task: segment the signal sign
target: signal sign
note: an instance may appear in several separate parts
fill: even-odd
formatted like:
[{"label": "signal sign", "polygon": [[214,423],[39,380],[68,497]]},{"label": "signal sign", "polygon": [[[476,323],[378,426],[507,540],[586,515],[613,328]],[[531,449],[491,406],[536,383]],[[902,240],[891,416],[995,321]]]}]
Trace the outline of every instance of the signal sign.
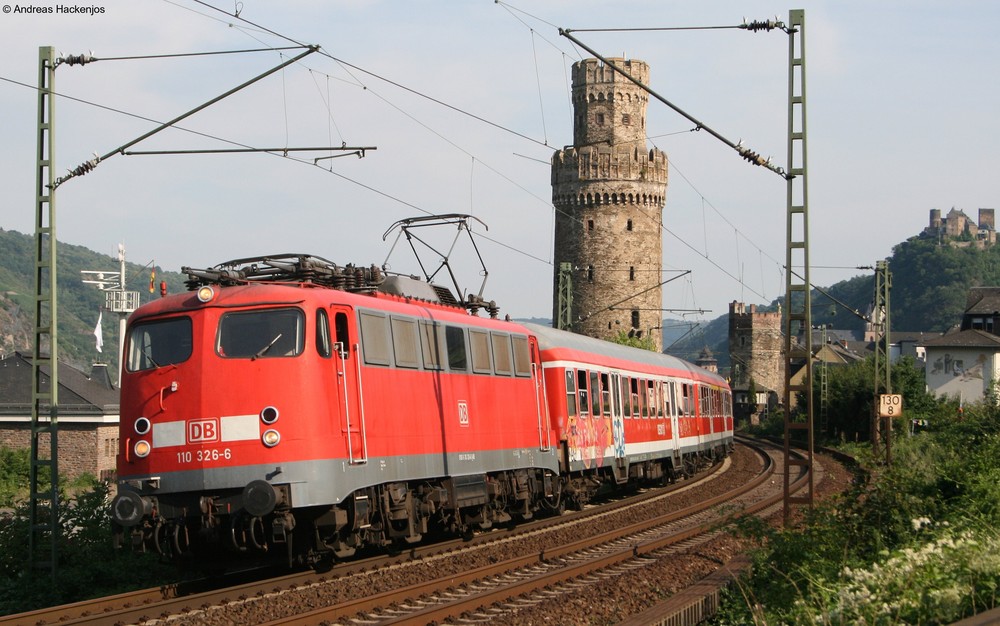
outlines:
[{"label": "signal sign", "polygon": [[902,394],[881,394],[879,404],[879,416],[894,418],[903,416],[902,398]]}]

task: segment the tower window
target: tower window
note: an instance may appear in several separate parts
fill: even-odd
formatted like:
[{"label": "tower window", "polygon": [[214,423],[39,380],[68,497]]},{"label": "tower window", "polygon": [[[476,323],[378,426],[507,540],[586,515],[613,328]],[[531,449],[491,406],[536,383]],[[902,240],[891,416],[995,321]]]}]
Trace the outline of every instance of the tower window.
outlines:
[{"label": "tower window", "polygon": [[589,282],[593,282],[594,278],[594,269],[592,265],[589,265],[587,271],[587,278]]},{"label": "tower window", "polygon": [[627,113],[622,115],[622,123],[627,126],[630,125],[630,114],[627,114]]},{"label": "tower window", "polygon": [[633,223],[632,219],[628,219],[626,227],[627,231],[632,231],[633,229]]},{"label": "tower window", "polygon": [[588,231],[593,231],[594,229],[594,220],[588,218],[587,223],[587,227]]},{"label": "tower window", "polygon": [[596,116],[596,121],[597,125],[603,126],[605,122],[605,117],[603,113],[597,113]]},{"label": "tower window", "polygon": [[632,328],[639,328],[640,324],[640,316],[638,310],[632,310],[631,314],[632,322]]},{"label": "tower window", "polygon": [[630,266],[629,271],[629,280],[634,282],[635,278],[635,270],[634,266]]}]

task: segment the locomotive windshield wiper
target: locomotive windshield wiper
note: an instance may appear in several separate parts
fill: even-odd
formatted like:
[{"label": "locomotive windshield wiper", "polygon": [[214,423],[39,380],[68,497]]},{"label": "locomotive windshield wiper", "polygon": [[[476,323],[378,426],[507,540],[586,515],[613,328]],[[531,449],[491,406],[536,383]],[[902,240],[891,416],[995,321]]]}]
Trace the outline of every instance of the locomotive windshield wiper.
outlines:
[{"label": "locomotive windshield wiper", "polygon": [[262,356],[272,348],[278,340],[282,337],[282,333],[278,333],[271,341],[254,355],[250,360],[254,360]]},{"label": "locomotive windshield wiper", "polygon": [[142,349],[143,354],[148,361],[156,368],[160,368],[161,366],[152,356],[150,347],[147,346]]}]

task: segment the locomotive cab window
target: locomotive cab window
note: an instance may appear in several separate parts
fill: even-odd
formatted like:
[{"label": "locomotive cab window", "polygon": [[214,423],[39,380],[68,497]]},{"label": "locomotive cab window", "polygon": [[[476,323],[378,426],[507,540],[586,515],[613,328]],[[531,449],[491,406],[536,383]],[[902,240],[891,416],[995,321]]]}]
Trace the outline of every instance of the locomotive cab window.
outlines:
[{"label": "locomotive cab window", "polygon": [[192,324],[190,318],[181,317],[170,319],[138,324],[131,328],[129,339],[127,369],[132,372],[156,368],[185,361],[192,355]]},{"label": "locomotive cab window", "polygon": [[317,351],[321,357],[328,358],[332,355],[332,347],[330,337],[329,321],[325,310],[318,308],[316,319],[316,345]]},{"label": "locomotive cab window", "polygon": [[344,358],[349,358],[351,349],[348,320],[347,314],[343,312],[337,312],[334,317],[335,339],[341,350]]},{"label": "locomotive cab window", "polygon": [[268,358],[296,356],[302,353],[304,346],[304,316],[301,310],[294,308],[268,309],[234,312],[223,315],[219,323],[217,342],[217,353],[226,358]]}]

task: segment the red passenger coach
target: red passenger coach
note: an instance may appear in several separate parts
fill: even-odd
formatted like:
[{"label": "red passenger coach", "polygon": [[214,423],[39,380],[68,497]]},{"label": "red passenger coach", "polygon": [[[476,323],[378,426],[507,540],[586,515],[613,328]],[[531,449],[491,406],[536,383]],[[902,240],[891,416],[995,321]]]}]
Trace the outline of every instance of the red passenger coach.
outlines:
[{"label": "red passenger coach", "polygon": [[[562,467],[571,475],[611,477],[618,484],[634,479],[657,479],[691,474],[703,460],[719,458],[727,454],[733,443],[733,420],[730,388],[721,377],[681,359],[536,325],[526,325],[539,338],[550,414],[563,445]],[[571,497],[586,500],[588,492],[583,481],[572,481]]]}]

